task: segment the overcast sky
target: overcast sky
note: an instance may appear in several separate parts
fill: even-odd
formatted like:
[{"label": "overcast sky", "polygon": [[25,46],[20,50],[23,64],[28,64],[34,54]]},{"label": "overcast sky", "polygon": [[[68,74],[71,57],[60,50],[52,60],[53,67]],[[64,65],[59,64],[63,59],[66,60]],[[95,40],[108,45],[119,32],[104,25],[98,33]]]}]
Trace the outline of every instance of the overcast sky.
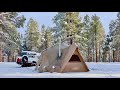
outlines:
[{"label": "overcast sky", "polygon": [[[30,17],[31,19],[31,17],[37,21],[38,21],[40,28],[42,27],[40,26],[44,24],[47,28],[47,26],[53,27],[54,25],[52,19],[57,13],[58,12],[22,12],[21,14],[25,16],[27,20],[26,19],[25,26],[24,28],[20,28],[18,31],[23,34],[24,34],[24,32],[26,29],[26,25],[29,19]],[[95,14],[100,17],[101,20],[105,30],[106,34],[108,33],[109,29],[109,25],[110,21],[116,19],[117,17],[117,12],[80,12],[80,16],[82,17],[86,15],[87,13],[90,17],[91,16]]]}]

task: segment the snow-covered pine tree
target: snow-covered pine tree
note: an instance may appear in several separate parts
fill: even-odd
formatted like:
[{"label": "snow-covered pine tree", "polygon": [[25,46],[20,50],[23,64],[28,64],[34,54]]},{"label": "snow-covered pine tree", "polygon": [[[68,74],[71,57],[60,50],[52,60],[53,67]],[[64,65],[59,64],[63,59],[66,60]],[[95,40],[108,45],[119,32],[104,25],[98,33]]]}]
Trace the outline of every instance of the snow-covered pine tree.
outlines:
[{"label": "snow-covered pine tree", "polygon": [[31,18],[30,18],[27,24],[26,37],[25,36],[26,40],[26,45],[28,48],[28,50],[38,51],[39,45],[40,47],[40,41],[39,43],[40,38],[40,34],[38,22]]}]

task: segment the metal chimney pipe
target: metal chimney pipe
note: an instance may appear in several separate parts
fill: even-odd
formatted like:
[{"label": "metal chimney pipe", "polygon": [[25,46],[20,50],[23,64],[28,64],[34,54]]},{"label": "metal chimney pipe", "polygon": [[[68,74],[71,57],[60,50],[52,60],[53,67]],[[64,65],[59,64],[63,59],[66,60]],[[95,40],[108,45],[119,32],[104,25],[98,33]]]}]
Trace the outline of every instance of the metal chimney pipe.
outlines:
[{"label": "metal chimney pipe", "polygon": [[61,55],[61,38],[59,36],[59,58]]}]

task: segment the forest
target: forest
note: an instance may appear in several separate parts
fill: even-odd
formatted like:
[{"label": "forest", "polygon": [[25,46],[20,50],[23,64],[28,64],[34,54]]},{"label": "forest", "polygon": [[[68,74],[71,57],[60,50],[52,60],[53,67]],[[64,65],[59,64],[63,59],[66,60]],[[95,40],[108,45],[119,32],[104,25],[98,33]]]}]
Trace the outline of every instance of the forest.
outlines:
[{"label": "forest", "polygon": [[27,28],[24,35],[18,32],[18,28],[23,27],[24,27],[25,21],[26,21],[26,17],[24,15],[20,15],[18,14],[22,12],[0,12],[0,59],[1,63],[3,60],[3,56],[7,56],[8,62],[13,62],[15,61],[15,57],[19,52],[21,50],[28,50],[32,51],[41,52],[46,49],[53,46],[59,42],[59,37],[60,37],[62,41],[66,40],[68,36],[73,36],[73,39],[79,48],[83,57],[86,62],[119,62],[120,60],[120,12],[117,13],[117,19],[114,20],[114,19],[109,22],[109,32],[106,36],[103,23],[101,22],[101,18],[95,14],[90,17],[89,15],[85,15],[84,17],[81,17],[80,12],[59,12],[52,18],[52,22],[56,25],[53,27],[46,27],[46,25],[42,25],[41,29],[37,21],[32,18],[29,19],[27,23]]}]

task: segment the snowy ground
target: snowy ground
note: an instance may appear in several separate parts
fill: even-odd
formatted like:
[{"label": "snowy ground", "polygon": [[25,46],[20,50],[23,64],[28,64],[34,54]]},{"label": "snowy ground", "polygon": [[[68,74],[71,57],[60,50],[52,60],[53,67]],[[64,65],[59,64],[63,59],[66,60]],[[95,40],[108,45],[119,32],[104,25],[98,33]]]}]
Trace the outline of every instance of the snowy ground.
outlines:
[{"label": "snowy ground", "polygon": [[15,63],[11,62],[0,62],[0,78],[120,78],[120,63],[96,63],[90,62],[92,63],[86,63],[88,66],[90,70],[89,72],[77,72],[61,73],[49,73],[47,72],[43,73],[39,73],[34,70],[36,68],[34,67],[21,67]]}]

